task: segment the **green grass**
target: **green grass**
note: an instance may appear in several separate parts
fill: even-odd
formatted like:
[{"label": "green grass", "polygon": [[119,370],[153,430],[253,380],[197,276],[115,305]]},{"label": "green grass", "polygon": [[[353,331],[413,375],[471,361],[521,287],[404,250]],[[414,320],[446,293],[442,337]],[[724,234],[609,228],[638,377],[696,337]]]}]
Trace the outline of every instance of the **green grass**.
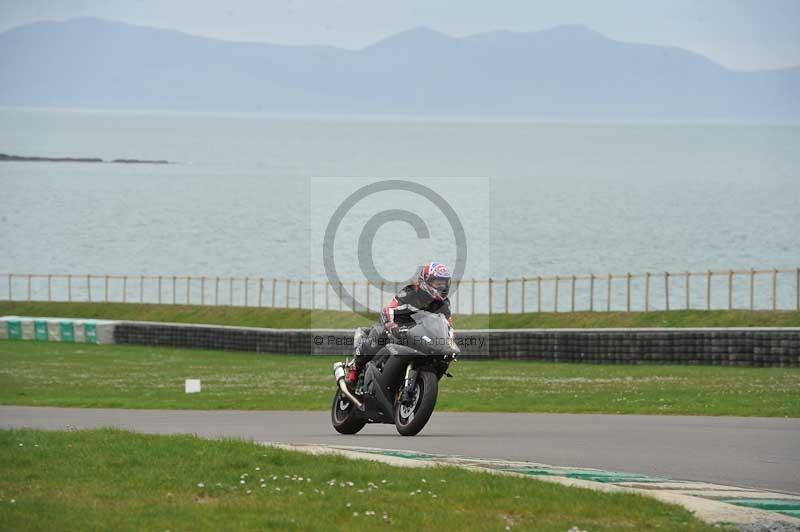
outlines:
[{"label": "green grass", "polygon": [[[0,404],[48,406],[199,409],[257,409],[328,410],[335,388],[330,365],[336,358],[175,349],[140,346],[77,344],[2,340],[0,344]],[[499,360],[495,361],[459,361],[450,366],[455,378],[442,380],[437,411],[551,412],[763,416],[800,417],[800,369],[670,365],[592,365]],[[186,378],[201,378],[204,392],[187,396],[182,389]]]},{"label": "green grass", "polygon": [[314,456],[269,448],[241,441],[211,441],[189,436],[149,436],[113,430],[50,432],[28,430],[0,431],[0,529],[20,531],[35,530],[365,530],[387,529],[406,530],[550,530],[562,532],[575,525],[586,530],[719,530],[698,521],[688,511],[640,495],[604,493],[527,479],[473,472],[452,468],[412,469],[329,456]]},{"label": "green grass", "polygon": [[[366,317],[349,312],[328,311],[303,309],[280,309],[249,307],[98,303],[0,302],[0,315],[40,316],[190,323],[277,328],[352,328],[373,323],[378,315],[372,314]],[[544,313],[478,315],[455,315],[456,327],[463,329],[486,328],[593,328],[660,327],[748,327],[761,326],[800,327],[800,311],[729,311],[677,310],[666,312],[600,312]]]},{"label": "green grass", "polygon": [[96,303],[0,302],[0,315],[38,316],[84,318],[183,323],[195,323],[251,327],[290,328],[308,328],[312,327],[323,328],[351,328],[372,323],[376,315],[369,319],[350,312],[326,311],[312,311],[308,309],[274,309],[270,308],[185,305],[129,304],[115,303]]}]

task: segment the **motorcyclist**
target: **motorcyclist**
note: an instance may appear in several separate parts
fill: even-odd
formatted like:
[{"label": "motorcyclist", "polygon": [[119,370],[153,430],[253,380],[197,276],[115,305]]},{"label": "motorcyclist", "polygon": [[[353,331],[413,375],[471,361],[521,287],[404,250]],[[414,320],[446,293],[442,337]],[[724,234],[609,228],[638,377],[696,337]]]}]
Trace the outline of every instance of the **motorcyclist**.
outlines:
[{"label": "motorcyclist", "polygon": [[422,310],[433,313],[443,314],[453,326],[448,296],[451,284],[451,273],[443,263],[431,262],[421,266],[416,282],[405,287],[397,293],[387,306],[382,309],[379,323],[374,326],[360,345],[355,345],[355,363],[348,372],[347,379],[350,384],[355,384],[360,373],[368,362],[380,349],[397,336],[399,326],[413,323],[412,314]]}]

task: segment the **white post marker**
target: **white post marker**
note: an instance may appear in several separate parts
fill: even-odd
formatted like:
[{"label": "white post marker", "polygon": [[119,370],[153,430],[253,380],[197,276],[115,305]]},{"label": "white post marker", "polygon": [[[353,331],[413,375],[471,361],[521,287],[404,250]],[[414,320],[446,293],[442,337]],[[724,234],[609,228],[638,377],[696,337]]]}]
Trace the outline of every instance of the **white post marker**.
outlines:
[{"label": "white post marker", "polygon": [[194,393],[201,393],[201,381],[198,379],[185,379],[185,393],[189,394]]}]

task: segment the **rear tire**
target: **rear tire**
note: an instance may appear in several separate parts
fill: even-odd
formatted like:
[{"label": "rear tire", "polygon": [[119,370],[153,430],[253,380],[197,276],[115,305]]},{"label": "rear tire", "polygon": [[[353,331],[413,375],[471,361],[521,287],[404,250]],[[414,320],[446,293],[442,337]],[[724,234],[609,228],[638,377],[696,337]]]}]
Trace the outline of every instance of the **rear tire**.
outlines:
[{"label": "rear tire", "polygon": [[438,380],[435,374],[429,371],[421,371],[418,375],[416,386],[418,395],[412,408],[404,407],[399,403],[396,403],[394,409],[394,419],[396,428],[399,433],[404,436],[414,436],[422,430],[432,415],[436,402],[438,394]]},{"label": "rear tire", "polygon": [[367,422],[362,418],[356,408],[346,396],[338,389],[332,404],[331,417],[332,424],[335,430],[341,434],[350,435],[355,434],[361,430]]}]

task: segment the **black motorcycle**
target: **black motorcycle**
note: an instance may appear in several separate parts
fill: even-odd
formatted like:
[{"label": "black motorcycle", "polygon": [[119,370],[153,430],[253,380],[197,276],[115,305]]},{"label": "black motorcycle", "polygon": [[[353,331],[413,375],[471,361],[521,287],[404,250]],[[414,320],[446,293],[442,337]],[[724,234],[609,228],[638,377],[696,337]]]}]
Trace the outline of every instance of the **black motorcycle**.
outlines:
[{"label": "black motorcycle", "polygon": [[[447,371],[450,363],[456,358],[460,351],[453,338],[452,329],[444,315],[421,311],[412,315],[413,323],[399,328],[396,336],[370,360],[354,385],[349,385],[345,377],[354,360],[335,363],[333,369],[338,388],[333,401],[331,416],[334,428],[341,434],[356,434],[366,423],[381,423],[394,424],[401,435],[408,436],[416,435],[426,424],[433,412],[438,394],[438,381],[445,375],[452,377]],[[359,328],[354,335],[354,345],[358,346],[368,333],[370,328]]]}]

